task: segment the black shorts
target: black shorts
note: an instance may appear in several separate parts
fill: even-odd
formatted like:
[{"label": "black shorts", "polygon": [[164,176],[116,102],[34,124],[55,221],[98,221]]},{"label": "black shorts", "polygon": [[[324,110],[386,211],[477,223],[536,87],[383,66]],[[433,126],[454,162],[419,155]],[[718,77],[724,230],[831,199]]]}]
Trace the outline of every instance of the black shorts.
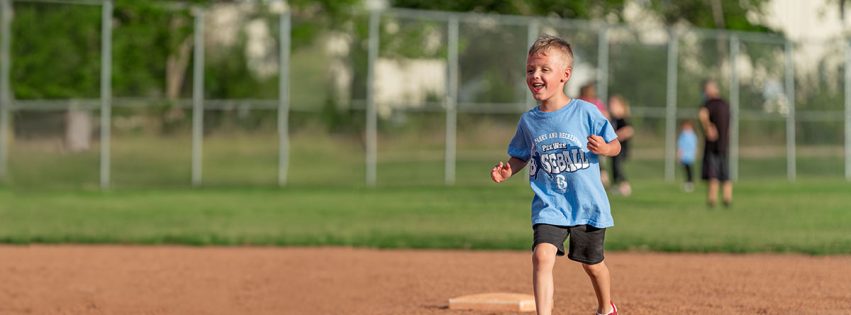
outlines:
[{"label": "black shorts", "polygon": [[702,179],[705,180],[716,179],[720,181],[729,181],[729,168],[728,157],[726,153],[714,152],[709,151],[704,153],[702,164]]},{"label": "black shorts", "polygon": [[578,262],[591,265],[599,263],[604,260],[604,246],[605,228],[598,228],[588,225],[569,226],[569,227],[544,224],[536,224],[533,226],[534,234],[533,251],[536,245],[543,243],[553,244],[558,250],[557,256],[565,256],[564,243],[569,235],[569,245],[568,258]]}]

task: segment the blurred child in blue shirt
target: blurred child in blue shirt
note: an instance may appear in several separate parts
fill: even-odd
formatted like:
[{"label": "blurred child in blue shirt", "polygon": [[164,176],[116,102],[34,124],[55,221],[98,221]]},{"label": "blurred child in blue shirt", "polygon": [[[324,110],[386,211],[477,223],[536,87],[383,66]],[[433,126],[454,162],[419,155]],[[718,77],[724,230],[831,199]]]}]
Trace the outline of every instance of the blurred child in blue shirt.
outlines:
[{"label": "blurred child in blue shirt", "polygon": [[681,131],[678,137],[677,144],[678,149],[677,153],[679,161],[684,167],[686,175],[686,181],[684,184],[684,190],[687,192],[692,192],[694,188],[693,179],[693,166],[695,159],[697,148],[697,139],[692,122],[688,120],[682,122],[681,127]]}]

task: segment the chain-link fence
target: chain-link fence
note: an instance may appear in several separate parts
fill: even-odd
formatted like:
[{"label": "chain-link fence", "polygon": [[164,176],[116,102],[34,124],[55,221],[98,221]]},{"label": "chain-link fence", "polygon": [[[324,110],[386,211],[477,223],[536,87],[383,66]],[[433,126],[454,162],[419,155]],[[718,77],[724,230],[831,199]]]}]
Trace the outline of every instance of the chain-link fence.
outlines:
[{"label": "chain-link fence", "polygon": [[697,121],[701,80],[717,79],[733,111],[731,169],[737,179],[851,178],[851,97],[851,79],[845,69],[851,61],[851,50],[845,38],[821,42],[790,42],[778,35],[679,28],[663,28],[546,18],[391,9],[371,12],[349,12],[328,16],[310,10],[292,11],[281,1],[264,4],[223,3],[200,7],[163,3],[124,7],[122,2],[93,0],[1,1],[3,14],[0,28],[0,174],[7,185],[42,187],[75,185],[108,187],[203,185],[471,185],[487,183],[489,167],[502,158],[520,114],[535,105],[523,83],[527,47],[541,33],[558,35],[572,43],[575,56],[573,77],[565,88],[569,96],[577,98],[580,85],[595,82],[600,99],[619,94],[631,104],[631,122],[637,130],[626,172],[633,178],[674,180],[678,175],[675,141],[682,121]]}]

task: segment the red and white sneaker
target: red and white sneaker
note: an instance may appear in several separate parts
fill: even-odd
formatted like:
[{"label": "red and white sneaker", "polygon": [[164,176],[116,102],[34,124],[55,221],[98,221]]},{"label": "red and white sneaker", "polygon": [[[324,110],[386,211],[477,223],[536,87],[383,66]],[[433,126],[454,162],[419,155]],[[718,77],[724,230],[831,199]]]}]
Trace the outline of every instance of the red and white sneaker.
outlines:
[{"label": "red and white sneaker", "polygon": [[595,311],[596,315],[618,315],[617,309],[616,305],[612,302],[610,302],[610,303],[612,307],[612,311],[609,311],[611,312],[605,314],[597,313]]}]

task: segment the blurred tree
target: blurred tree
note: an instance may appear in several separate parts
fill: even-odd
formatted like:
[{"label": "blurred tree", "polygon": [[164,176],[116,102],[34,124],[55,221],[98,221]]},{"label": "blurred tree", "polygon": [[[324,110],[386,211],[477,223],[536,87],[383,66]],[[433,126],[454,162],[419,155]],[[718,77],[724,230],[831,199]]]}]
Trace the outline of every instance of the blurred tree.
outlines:
[{"label": "blurred tree", "polygon": [[[459,40],[461,72],[460,96],[462,101],[501,103],[524,102],[526,95],[525,89],[518,88],[522,78],[517,69],[521,69],[525,61],[522,57],[528,42],[526,26],[516,25],[494,25],[471,23],[464,23],[460,26],[462,35]],[[391,0],[390,5],[394,7],[416,9],[535,16],[544,16],[577,19],[621,19],[625,0],[584,1],[566,0],[466,0],[450,1],[406,0]],[[391,40],[398,41],[407,38],[393,36]],[[386,47],[391,47],[382,43],[382,54],[385,54]],[[397,47],[416,46],[396,44]],[[498,68],[491,65],[503,65]]]},{"label": "blurred tree", "polygon": [[[95,98],[99,96],[100,42],[100,9],[96,6],[16,2],[13,29],[12,83],[15,97],[22,99],[53,98]],[[115,0],[113,42],[113,94],[117,97],[161,98],[172,101],[186,97],[191,93],[189,66],[191,62],[193,18],[189,9],[191,5],[213,5],[223,3],[210,0],[191,0],[180,6],[168,1]],[[464,32],[475,32],[480,36],[462,36],[461,46],[462,82],[472,85],[468,89],[481,92],[472,93],[469,99],[479,102],[515,102],[525,98],[525,91],[517,88],[515,66],[522,63],[521,57],[527,42],[525,27],[521,26],[501,26],[489,29],[468,24]],[[364,0],[287,0],[295,17],[292,30],[293,49],[318,49],[313,43],[332,30],[351,35],[352,50],[347,57],[355,77],[364,77],[366,60],[365,50],[367,29],[364,16],[357,16]],[[389,0],[390,6],[418,9],[506,14],[614,21],[622,20],[627,0]],[[764,14],[764,5],[770,0],[631,0],[661,17],[667,24],[684,23],[700,27],[721,27],[729,29],[753,31],[771,31],[748,16]],[[249,69],[243,47],[235,47],[230,52],[206,61],[206,95],[217,98],[272,98],[276,96],[276,77],[258,80]],[[417,29],[412,25],[401,32],[412,36],[391,35],[382,28],[381,55],[414,58],[423,53],[404,42],[421,42],[432,28]],[[350,95],[360,97],[365,89],[362,80],[353,80]],[[443,58],[443,50],[423,57]],[[274,4],[275,0],[254,0],[253,3]],[[268,27],[277,38],[277,27],[272,25]],[[269,22],[275,21],[274,16],[264,16]],[[244,36],[236,45],[245,46]],[[334,95],[334,92],[322,91],[321,95]],[[322,102],[328,106],[337,106],[332,102]],[[326,69],[318,64],[315,69]]]},{"label": "blurred tree", "polygon": [[[71,98],[98,97],[100,58],[100,7],[68,4],[16,2],[14,7],[15,13],[12,26],[13,68],[12,74],[15,96],[22,99],[45,98]],[[186,73],[191,56],[193,20],[190,9],[192,5],[205,5],[215,2],[210,0],[192,0],[184,2],[116,0],[114,9],[113,52],[113,94],[128,96],[178,98],[184,90]],[[296,0],[288,2],[295,14],[316,17],[303,24],[293,26],[293,41],[299,43],[316,39],[315,33],[334,27],[340,27],[349,19],[343,18],[359,0]]]},{"label": "blurred tree", "polygon": [[436,1],[424,0],[390,0],[391,6],[403,8],[435,10],[462,12],[474,12],[534,16],[553,16],[563,18],[583,19],[602,18],[612,15],[620,17],[626,0],[543,0],[449,0],[440,0]]},{"label": "blurred tree", "polygon": [[[527,1],[519,0],[440,0],[436,1],[424,0],[390,0],[391,6],[403,8],[451,11],[460,12],[472,12],[537,16],[551,16],[575,19],[608,19],[614,17],[622,20],[626,2],[630,0],[531,0]],[[759,17],[765,15],[765,6],[770,0],[632,0],[632,2],[644,7],[660,17],[668,25],[683,23],[698,27],[763,32],[772,32],[770,28],[756,20],[749,19],[749,15]]]},{"label": "blurred tree", "polygon": [[[648,7],[662,18],[666,25],[683,24],[702,28],[723,29],[742,31],[763,32],[776,32],[768,26],[759,23],[759,19],[753,18],[765,16],[765,6],[770,0],[687,0],[683,1],[661,0],[651,0]],[[725,55],[727,48],[726,39],[718,37],[715,44],[719,55]]]},{"label": "blurred tree", "polygon": [[[14,7],[11,34],[11,67],[10,76],[12,93],[11,97],[17,99],[44,99],[95,98],[99,96],[100,42],[100,34],[99,30],[100,10],[96,7],[87,6],[51,5],[40,3],[16,3]],[[91,135],[90,112],[74,107],[66,113],[44,111],[16,112],[12,132],[16,135],[54,135],[65,132],[66,148],[74,151],[87,149]],[[43,121],[53,121],[59,123],[47,124]]]},{"label": "blurred tree", "polygon": [[759,17],[766,15],[766,6],[771,0],[682,0],[678,1],[670,0],[645,0],[638,3],[645,3],[654,12],[660,16],[667,25],[682,23],[695,27],[760,32],[776,32],[766,25],[760,23]]},{"label": "blurred tree", "polygon": [[14,17],[12,21],[11,40],[12,69],[10,74],[14,97],[20,99],[89,98],[99,96],[100,42],[100,11],[97,7],[60,5],[49,5],[42,3],[16,3],[14,7]]},{"label": "blurred tree", "polygon": [[[391,6],[416,9],[507,14],[533,16],[549,16],[574,19],[601,19],[609,22],[623,21],[627,0],[582,1],[562,0],[483,0],[434,1],[424,0],[390,0]],[[698,27],[763,32],[774,32],[770,28],[758,22],[762,19],[755,18],[765,15],[765,6],[770,0],[631,0],[638,7],[659,17],[666,25],[681,24]],[[491,35],[487,30],[473,30],[482,33],[476,36],[463,36],[461,46],[463,50],[461,57],[461,65],[479,63],[509,65],[516,63],[511,60],[503,60],[500,56],[512,55],[517,46],[525,46],[526,40],[523,30],[514,31],[510,26],[500,26],[493,30]],[[498,93],[487,93],[473,97],[479,101],[509,101],[522,99],[524,95],[513,95],[512,80],[510,73],[512,69],[506,67],[496,68],[490,67],[482,73],[475,73],[475,69],[463,69],[462,76],[468,77],[480,77],[492,87],[487,90]],[[638,54],[647,53],[651,56],[635,56],[635,60],[647,60],[658,54],[657,49],[650,47],[649,50],[629,50],[629,54]],[[718,55],[725,56],[727,47],[726,41],[720,40],[715,43]],[[510,46],[513,42],[521,45]],[[492,45],[497,41],[502,45]]]},{"label": "blurred tree", "polygon": [[[12,28],[12,83],[14,97],[18,99],[49,99],[94,98],[99,97],[100,71],[100,35],[101,7],[56,3],[38,3],[16,2]],[[176,100],[189,96],[192,88],[185,83],[192,74],[188,72],[192,57],[193,16],[190,9],[195,5],[212,5],[213,1],[197,0],[179,2],[155,1],[115,0],[113,16],[112,56],[113,62],[112,80],[113,94],[117,97],[134,97],[164,99],[169,109],[165,116],[180,120],[184,116],[178,107],[172,107]],[[245,40],[241,38],[233,52],[222,58],[209,58],[206,62],[208,77],[225,77],[227,82],[213,83],[207,87],[207,94],[222,98],[252,97],[277,95],[276,84],[267,84],[258,90],[255,80],[246,66],[247,60],[244,51]],[[288,1],[293,14],[309,17],[292,26],[294,47],[318,39],[317,33],[343,26],[350,19],[345,17],[358,0]],[[266,8],[270,1],[255,1],[259,7]],[[267,10],[262,13],[270,21],[277,21]],[[276,24],[269,27],[277,35]]]},{"label": "blurred tree", "polygon": [[149,97],[164,98],[169,101],[174,101],[180,98],[185,86],[184,81],[191,56],[193,24],[193,18],[189,9],[171,9],[162,5],[146,1],[117,0],[114,15],[113,46],[113,78],[114,94],[118,96]]}]

